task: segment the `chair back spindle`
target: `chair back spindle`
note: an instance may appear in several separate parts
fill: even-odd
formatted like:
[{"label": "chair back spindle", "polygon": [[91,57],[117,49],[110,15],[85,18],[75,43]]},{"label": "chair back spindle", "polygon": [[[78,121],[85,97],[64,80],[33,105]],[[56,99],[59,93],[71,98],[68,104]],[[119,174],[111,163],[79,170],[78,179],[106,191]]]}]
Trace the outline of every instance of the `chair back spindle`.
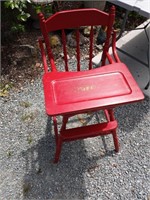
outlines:
[{"label": "chair back spindle", "polygon": [[89,69],[92,69],[92,63],[93,49],[93,37],[94,35],[93,26],[91,26],[90,35],[90,43],[89,56]]},{"label": "chair back spindle", "polygon": [[76,52],[77,66],[77,71],[80,71],[80,36],[79,29],[76,29],[75,34],[76,32]]},{"label": "chair back spindle", "polygon": [[64,28],[62,31],[62,38],[63,50],[65,65],[65,70],[68,71],[68,61],[67,54],[66,41],[66,36]]}]

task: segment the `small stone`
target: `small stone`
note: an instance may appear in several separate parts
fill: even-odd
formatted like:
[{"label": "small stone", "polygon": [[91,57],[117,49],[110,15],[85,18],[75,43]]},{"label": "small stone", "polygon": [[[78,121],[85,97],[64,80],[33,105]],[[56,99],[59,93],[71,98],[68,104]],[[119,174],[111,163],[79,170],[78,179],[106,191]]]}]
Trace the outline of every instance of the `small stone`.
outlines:
[{"label": "small stone", "polygon": [[[37,54],[36,53],[35,47],[31,45],[27,44],[25,45],[20,45],[20,46],[22,50],[23,52],[23,50],[27,50],[29,54],[31,53],[33,55]],[[27,56],[27,55],[26,54],[26,56]]]},{"label": "small stone", "polygon": [[[67,44],[71,47],[76,47],[77,46],[76,37],[76,31],[75,31],[71,32],[71,33],[67,35]],[[88,38],[84,37],[80,32],[80,40],[79,45],[81,45],[81,46],[89,42]]]},{"label": "small stone", "polygon": [[115,163],[113,163],[112,166],[116,168],[117,168],[117,164]]},{"label": "small stone", "polygon": [[76,57],[74,54],[71,59],[74,59],[72,60],[76,59]]},{"label": "small stone", "polygon": [[[62,53],[60,53],[60,55],[63,59],[64,58],[64,54]],[[70,58],[68,54],[67,53],[67,58],[69,61]]]},{"label": "small stone", "polygon": [[[88,26],[87,28],[86,26],[83,32],[84,35],[88,37],[90,36],[91,26]],[[96,32],[96,27],[94,25],[93,30],[95,34]]]},{"label": "small stone", "polygon": [[12,64],[17,65],[17,62],[15,61],[12,62],[14,63]]},{"label": "small stone", "polygon": [[85,55],[84,57],[85,59],[89,59],[89,55]]},{"label": "small stone", "polygon": [[100,65],[102,53],[101,52],[99,53],[92,59],[92,63],[96,65],[97,66],[99,66]]},{"label": "small stone", "polygon": [[36,63],[35,66],[36,67],[38,68],[41,67],[41,63]]}]

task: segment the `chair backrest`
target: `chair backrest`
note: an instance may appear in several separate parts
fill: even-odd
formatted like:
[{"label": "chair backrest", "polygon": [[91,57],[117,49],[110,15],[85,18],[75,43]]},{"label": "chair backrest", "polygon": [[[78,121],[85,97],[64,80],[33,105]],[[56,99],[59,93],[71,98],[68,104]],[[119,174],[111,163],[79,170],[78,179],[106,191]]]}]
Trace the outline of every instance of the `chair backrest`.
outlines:
[{"label": "chair backrest", "polygon": [[61,30],[61,39],[64,58],[65,64],[65,70],[69,72],[67,53],[66,34],[66,30],[69,29],[75,29],[76,47],[77,71],[81,71],[80,64],[80,33],[79,28],[85,26],[91,26],[89,40],[89,69],[93,68],[92,67],[93,45],[94,41],[93,40],[94,33],[93,26],[102,26],[107,27],[106,32],[106,36],[105,43],[103,48],[102,61],[102,65],[105,65],[106,56],[106,52],[108,52],[110,44],[110,40],[112,32],[115,16],[115,8],[113,5],[108,13],[104,12],[100,10],[94,8],[84,9],[78,9],[63,11],[58,12],[46,19],[44,17],[42,13],[39,13],[40,25],[42,33],[46,47],[50,64],[53,64],[53,68],[49,70],[55,70],[56,65],[54,65],[54,57],[52,52],[53,48],[51,48],[49,36],[50,33],[56,31]]}]

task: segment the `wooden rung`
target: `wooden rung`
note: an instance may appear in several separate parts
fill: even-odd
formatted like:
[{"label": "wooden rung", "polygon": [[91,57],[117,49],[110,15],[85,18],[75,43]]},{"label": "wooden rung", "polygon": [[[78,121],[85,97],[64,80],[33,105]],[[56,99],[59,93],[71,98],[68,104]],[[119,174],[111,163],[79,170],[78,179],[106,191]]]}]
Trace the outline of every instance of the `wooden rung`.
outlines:
[{"label": "wooden rung", "polygon": [[103,135],[110,134],[113,129],[114,131],[117,127],[117,122],[115,119],[114,121],[106,122],[99,124],[90,125],[76,128],[68,129],[64,130],[60,132],[60,137],[61,137],[63,141],[67,141],[80,139],[91,137],[95,137],[99,135],[101,136]]}]

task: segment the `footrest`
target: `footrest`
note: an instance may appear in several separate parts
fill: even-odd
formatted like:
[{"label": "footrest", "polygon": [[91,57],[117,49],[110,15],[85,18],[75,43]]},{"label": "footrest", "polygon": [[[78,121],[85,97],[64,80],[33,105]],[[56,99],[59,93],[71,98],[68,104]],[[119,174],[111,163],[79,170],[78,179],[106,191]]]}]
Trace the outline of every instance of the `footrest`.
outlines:
[{"label": "footrest", "polygon": [[118,125],[116,120],[113,120],[115,121],[100,123],[102,124],[97,124],[86,126],[76,128],[68,129],[64,130],[60,132],[60,137],[62,137],[62,140],[65,141],[75,140],[80,139],[91,137],[95,137],[99,135],[101,136],[102,135],[110,134],[113,129],[114,131],[117,127],[117,125]]}]

